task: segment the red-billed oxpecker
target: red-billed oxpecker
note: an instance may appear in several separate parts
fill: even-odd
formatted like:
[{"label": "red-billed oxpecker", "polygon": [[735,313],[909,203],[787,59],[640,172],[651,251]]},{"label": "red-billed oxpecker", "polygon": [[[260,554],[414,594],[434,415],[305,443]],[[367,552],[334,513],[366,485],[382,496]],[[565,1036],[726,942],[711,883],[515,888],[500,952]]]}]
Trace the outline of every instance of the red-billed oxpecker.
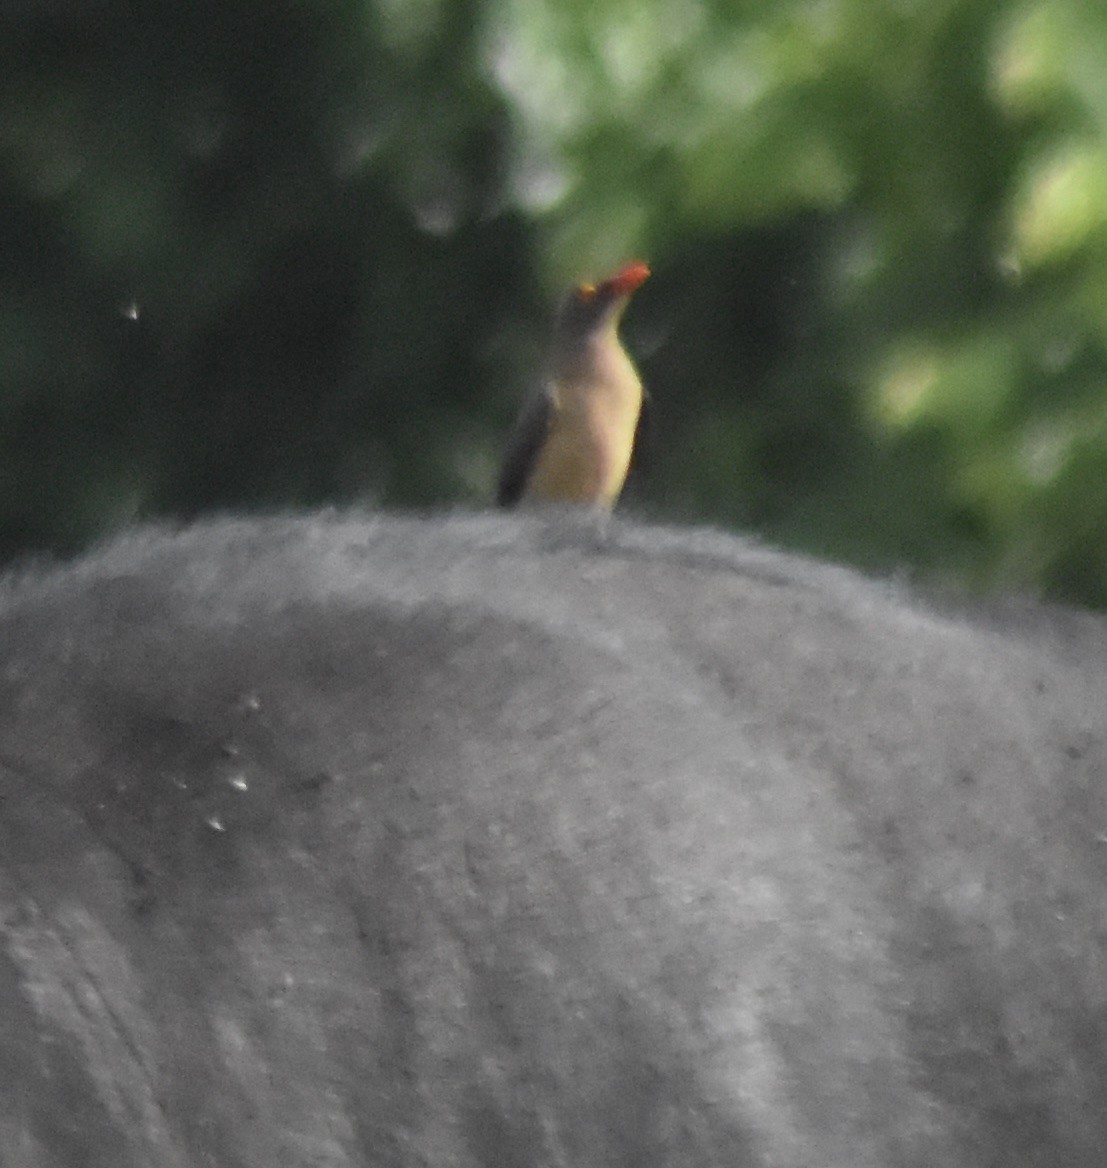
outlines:
[{"label": "red-billed oxpecker", "polygon": [[620,494],[627,475],[644,398],[640,377],[618,336],[618,326],[629,299],[650,274],[647,264],[633,261],[597,285],[582,284],[567,296],[558,314],[543,380],[523,405],[508,442],[499,479],[497,503],[507,508],[521,502],[535,501],[585,505],[610,511]]}]

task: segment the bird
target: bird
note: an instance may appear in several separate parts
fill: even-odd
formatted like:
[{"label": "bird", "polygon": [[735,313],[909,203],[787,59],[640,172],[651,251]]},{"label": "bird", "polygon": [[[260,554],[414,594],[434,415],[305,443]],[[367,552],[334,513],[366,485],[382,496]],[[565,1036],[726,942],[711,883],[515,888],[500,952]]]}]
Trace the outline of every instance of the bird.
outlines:
[{"label": "bird", "polygon": [[647,263],[633,260],[599,284],[581,283],[565,298],[556,317],[544,376],[522,405],[505,447],[496,497],[497,505],[508,508],[520,503],[541,502],[582,505],[610,512],[624,487],[645,397],[640,376],[618,337],[618,326],[631,296],[651,274]]}]

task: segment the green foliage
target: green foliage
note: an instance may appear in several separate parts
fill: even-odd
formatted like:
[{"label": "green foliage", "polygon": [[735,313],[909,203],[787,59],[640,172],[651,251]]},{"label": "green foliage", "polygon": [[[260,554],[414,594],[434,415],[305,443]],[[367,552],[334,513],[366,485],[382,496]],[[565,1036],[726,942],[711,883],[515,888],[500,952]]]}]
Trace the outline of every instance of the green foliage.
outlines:
[{"label": "green foliage", "polygon": [[637,298],[625,328],[653,391],[659,421],[634,506],[660,516],[712,519],[866,566],[911,568],[965,586],[1040,589],[1058,597],[1107,605],[1107,10],[1089,0],[843,0],[724,4],[715,0],[205,0],[189,5],[22,0],[0,15],[0,187],[7,210],[0,231],[0,555],[41,547],[68,549],[133,516],[359,498],[396,505],[487,499],[500,441],[526,377],[540,356],[544,313],[560,286],[644,254],[657,272]]}]

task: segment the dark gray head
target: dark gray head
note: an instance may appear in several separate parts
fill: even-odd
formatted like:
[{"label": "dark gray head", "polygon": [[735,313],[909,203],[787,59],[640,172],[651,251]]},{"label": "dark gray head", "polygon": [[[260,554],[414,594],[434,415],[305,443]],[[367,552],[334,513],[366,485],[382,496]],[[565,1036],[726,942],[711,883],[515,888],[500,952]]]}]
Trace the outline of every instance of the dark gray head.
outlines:
[{"label": "dark gray head", "polygon": [[555,323],[555,343],[562,345],[579,343],[589,335],[611,324],[616,324],[630,297],[649,276],[650,270],[644,262],[636,261],[627,264],[616,273],[597,285],[587,283],[577,286],[562,302]]}]

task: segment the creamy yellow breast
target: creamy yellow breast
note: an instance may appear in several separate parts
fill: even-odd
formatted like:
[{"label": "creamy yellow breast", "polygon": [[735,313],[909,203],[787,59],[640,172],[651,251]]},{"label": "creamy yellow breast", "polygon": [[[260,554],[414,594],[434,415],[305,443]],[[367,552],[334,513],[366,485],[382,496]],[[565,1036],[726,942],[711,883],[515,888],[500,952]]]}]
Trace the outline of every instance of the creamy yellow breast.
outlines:
[{"label": "creamy yellow breast", "polygon": [[642,400],[642,386],[634,366],[619,343],[611,344],[611,337],[604,337],[601,344],[590,346],[576,367],[562,371],[552,385],[552,417],[549,431],[525,490],[528,497],[560,502],[612,506],[624,485],[631,457]]}]

